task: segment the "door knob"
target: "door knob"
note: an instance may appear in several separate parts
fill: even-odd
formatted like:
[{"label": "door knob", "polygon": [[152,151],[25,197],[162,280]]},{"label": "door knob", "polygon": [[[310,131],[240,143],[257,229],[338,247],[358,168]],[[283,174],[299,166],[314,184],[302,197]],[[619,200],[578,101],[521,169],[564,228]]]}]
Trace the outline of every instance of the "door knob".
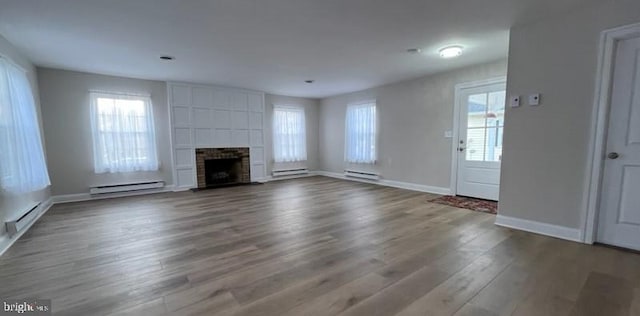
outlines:
[{"label": "door knob", "polygon": [[610,159],[615,159],[619,158],[619,154],[615,152],[612,152],[610,153],[606,156]]},{"label": "door knob", "polygon": [[459,147],[458,150],[459,152],[463,152],[465,148],[461,147]]}]

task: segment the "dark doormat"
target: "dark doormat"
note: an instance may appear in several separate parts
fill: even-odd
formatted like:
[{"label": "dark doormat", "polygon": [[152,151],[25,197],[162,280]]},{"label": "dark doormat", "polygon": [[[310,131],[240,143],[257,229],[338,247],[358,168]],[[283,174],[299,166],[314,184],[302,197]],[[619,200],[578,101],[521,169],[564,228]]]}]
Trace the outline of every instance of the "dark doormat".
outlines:
[{"label": "dark doormat", "polygon": [[440,204],[482,212],[493,214],[497,214],[497,202],[493,201],[467,197],[459,196],[442,196],[428,201],[430,202]]}]

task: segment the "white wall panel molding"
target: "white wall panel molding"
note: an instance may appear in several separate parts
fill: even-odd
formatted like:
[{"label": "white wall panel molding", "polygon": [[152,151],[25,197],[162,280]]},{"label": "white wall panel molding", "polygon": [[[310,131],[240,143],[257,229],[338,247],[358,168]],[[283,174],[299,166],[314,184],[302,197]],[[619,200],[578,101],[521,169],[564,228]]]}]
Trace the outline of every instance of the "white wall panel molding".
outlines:
[{"label": "white wall panel molding", "polygon": [[265,136],[264,130],[265,122],[264,93],[255,91],[240,89],[185,83],[167,82],[168,100],[171,118],[172,148],[172,166],[176,189],[196,188],[195,148],[249,147],[251,158],[251,177],[253,182],[266,177]]}]

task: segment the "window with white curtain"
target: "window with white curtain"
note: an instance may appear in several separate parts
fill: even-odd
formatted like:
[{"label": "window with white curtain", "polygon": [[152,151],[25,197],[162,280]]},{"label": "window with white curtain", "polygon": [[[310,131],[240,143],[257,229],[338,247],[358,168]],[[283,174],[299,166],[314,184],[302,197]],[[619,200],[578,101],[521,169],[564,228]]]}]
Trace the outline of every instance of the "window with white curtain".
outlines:
[{"label": "window with white curtain", "polygon": [[91,119],[94,153],[94,168],[96,173],[112,173],[142,171],[153,171],[158,170],[159,166],[157,154],[152,105],[150,97],[144,96],[110,93],[90,92],[91,104]]},{"label": "window with white curtain", "polygon": [[25,71],[4,58],[0,56],[0,188],[11,193],[26,193],[43,189],[51,184],[46,166],[40,130],[33,93]]},{"label": "window with white curtain", "polygon": [[377,158],[376,156],[377,146],[376,142],[377,138],[377,129],[376,106],[375,100],[367,103],[349,105],[347,108],[346,121],[345,158],[346,162],[353,163],[374,164]]},{"label": "window with white curtain", "polygon": [[273,114],[273,136],[274,158],[274,162],[298,162],[307,160],[306,137],[305,113],[303,108],[280,106],[275,106]]}]

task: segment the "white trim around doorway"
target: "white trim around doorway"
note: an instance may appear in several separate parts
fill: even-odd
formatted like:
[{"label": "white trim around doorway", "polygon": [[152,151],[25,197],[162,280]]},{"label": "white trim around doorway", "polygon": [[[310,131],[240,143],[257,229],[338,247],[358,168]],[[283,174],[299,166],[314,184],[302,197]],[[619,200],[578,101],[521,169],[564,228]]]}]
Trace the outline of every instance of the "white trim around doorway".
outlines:
[{"label": "white trim around doorway", "polygon": [[640,23],[604,30],[600,36],[600,44],[594,94],[594,103],[592,115],[591,131],[587,164],[583,203],[585,206],[582,215],[582,235],[584,243],[591,244],[596,241],[597,233],[597,221],[600,202],[601,184],[604,168],[604,157],[606,146],[606,136],[608,125],[608,116],[610,105],[610,98],[615,49],[616,42],[623,39],[640,36]]}]

